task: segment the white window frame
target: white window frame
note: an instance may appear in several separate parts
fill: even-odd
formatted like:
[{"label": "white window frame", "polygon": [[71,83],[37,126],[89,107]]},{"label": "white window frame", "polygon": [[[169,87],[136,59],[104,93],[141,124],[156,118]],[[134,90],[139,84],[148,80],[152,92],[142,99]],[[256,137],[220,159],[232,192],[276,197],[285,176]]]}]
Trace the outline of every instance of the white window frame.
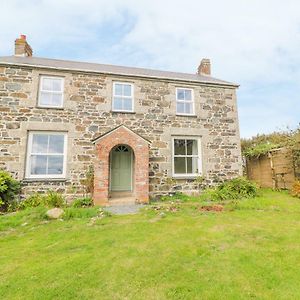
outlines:
[{"label": "white window frame", "polygon": [[[195,111],[194,94],[194,89],[192,88],[181,87],[177,87],[176,90],[176,115],[191,116],[195,115]],[[192,112],[190,113],[179,113],[177,110],[177,106],[178,102],[185,103],[192,103]],[[191,91],[191,100],[184,100],[178,99],[178,90],[187,90]]]},{"label": "white window frame", "polygon": [[[202,154],[201,141],[201,137],[197,136],[173,136],[172,139],[172,177],[179,178],[194,178],[198,176],[201,176],[203,172],[202,169]],[[196,173],[188,173],[176,174],[175,171],[175,157],[193,157],[197,157],[197,162],[198,172]],[[175,156],[175,149],[174,144],[175,140],[196,140],[197,142],[197,146],[198,154],[196,155],[177,155]]]},{"label": "white window frame", "polygon": [[[134,85],[133,83],[125,82],[113,82],[113,89],[112,106],[112,111],[117,112],[134,112]],[[130,98],[132,99],[132,110],[128,110],[114,109],[114,101],[115,97]],[[131,87],[131,96],[125,96],[115,95],[115,85],[117,84],[126,85],[130,85]]]},{"label": "white window frame", "polygon": [[[42,75],[44,76],[40,76],[39,86],[38,101],[38,105],[39,107],[52,108],[63,108],[64,102],[64,79],[63,77],[53,76],[48,76]],[[53,94],[61,95],[61,105],[46,105],[41,103],[41,94],[42,92],[46,93]],[[43,79],[60,79],[62,82],[62,90],[58,92],[59,91],[54,91],[44,90],[42,89],[43,85]]]},{"label": "white window frame", "polygon": [[[28,134],[27,151],[26,164],[26,168],[25,177],[29,179],[61,179],[66,178],[67,156],[67,149],[68,143],[67,132],[49,131],[29,131]],[[35,135],[35,134],[46,135],[63,135],[64,137],[64,142],[63,163],[63,170],[62,174],[43,174],[35,175],[31,174],[31,160],[30,158],[32,154],[33,135]],[[45,155],[45,153],[33,153],[36,154]],[[49,155],[57,155],[57,153],[52,153],[54,154],[46,154]],[[61,155],[61,153],[58,154]]]}]

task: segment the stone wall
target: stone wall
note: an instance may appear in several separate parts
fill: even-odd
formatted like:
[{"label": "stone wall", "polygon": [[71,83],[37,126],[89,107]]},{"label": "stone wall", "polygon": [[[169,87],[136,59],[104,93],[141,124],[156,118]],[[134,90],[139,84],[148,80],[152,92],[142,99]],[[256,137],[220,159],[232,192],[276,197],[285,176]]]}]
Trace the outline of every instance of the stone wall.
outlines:
[{"label": "stone wall", "polygon": [[[57,71],[36,68],[0,66],[0,168],[6,169],[23,182],[23,193],[27,194],[33,191],[44,191],[50,188],[61,191],[68,195],[81,195],[85,193],[84,181],[88,168],[98,162],[95,146],[90,140],[122,124],[150,141],[149,186],[151,198],[177,190],[190,193],[199,191],[199,183],[194,179],[172,179],[172,136],[177,135],[201,136],[204,184],[208,185],[237,176],[241,174],[241,164],[240,145],[235,88],[228,86],[209,85],[162,80],[78,72]],[[27,135],[29,130],[55,130],[68,132],[67,176],[66,180],[42,181],[25,179],[25,168],[27,141]],[[40,75],[58,75],[65,77],[64,109],[41,108],[37,107],[38,88]],[[112,91],[112,85],[114,81],[125,81],[134,83],[134,113],[117,113],[111,111]],[[176,116],[176,108],[175,95],[176,87],[194,88],[195,105],[196,116]]]}]

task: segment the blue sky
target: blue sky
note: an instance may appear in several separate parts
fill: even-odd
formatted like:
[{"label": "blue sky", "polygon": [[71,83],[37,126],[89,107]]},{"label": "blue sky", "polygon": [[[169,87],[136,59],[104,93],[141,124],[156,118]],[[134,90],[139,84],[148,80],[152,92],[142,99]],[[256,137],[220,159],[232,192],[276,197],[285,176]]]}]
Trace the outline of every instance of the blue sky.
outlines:
[{"label": "blue sky", "polygon": [[150,1],[138,0],[112,0],[108,1],[98,0],[31,0],[23,1],[11,0],[7,1],[3,0],[0,4],[1,18],[0,55],[12,55],[15,38],[20,34],[26,34],[36,56],[153,68],[195,73],[200,60],[204,57],[210,58],[212,63],[212,76],[240,84],[238,99],[241,137],[249,137],[258,133],[266,133],[288,127],[295,128],[300,121],[300,2],[295,0],[276,1],[260,0],[237,0],[217,1],[188,0],[182,1],[172,0],[154,0]]}]

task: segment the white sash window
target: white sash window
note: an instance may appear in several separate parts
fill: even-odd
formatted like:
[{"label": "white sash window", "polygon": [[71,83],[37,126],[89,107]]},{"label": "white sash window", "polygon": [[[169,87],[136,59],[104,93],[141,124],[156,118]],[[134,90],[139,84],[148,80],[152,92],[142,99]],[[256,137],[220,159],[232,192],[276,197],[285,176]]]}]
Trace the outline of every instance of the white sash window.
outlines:
[{"label": "white sash window", "polygon": [[193,177],[198,176],[202,173],[201,152],[200,138],[186,137],[173,137],[173,177]]},{"label": "white sash window", "polygon": [[115,82],[113,84],[113,94],[112,109],[113,111],[126,112],[132,112],[134,111],[134,107],[133,84],[129,83]]},{"label": "white sash window", "polygon": [[193,91],[192,89],[184,88],[176,88],[176,114],[179,115],[193,115],[195,114],[194,109],[194,100]]},{"label": "white sash window", "polygon": [[64,83],[64,79],[59,77],[40,76],[39,96],[38,105],[41,107],[63,108],[63,99]]},{"label": "white sash window", "polygon": [[66,173],[66,159],[67,137],[67,133],[55,132],[41,132],[30,132],[28,138],[27,162],[26,175],[27,178],[64,178]]}]

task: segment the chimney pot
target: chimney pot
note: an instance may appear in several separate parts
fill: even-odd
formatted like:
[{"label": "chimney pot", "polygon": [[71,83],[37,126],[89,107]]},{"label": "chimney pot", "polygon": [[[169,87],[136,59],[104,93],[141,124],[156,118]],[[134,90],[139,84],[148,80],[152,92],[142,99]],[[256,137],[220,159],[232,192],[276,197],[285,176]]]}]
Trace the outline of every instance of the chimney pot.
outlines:
[{"label": "chimney pot", "polygon": [[26,35],[22,34],[21,33],[20,37],[15,40],[15,56],[32,56],[32,49],[28,43],[27,43],[26,39]]},{"label": "chimney pot", "polygon": [[198,72],[196,72],[200,75],[204,75],[208,76],[211,75],[211,66],[210,59],[204,58],[201,61],[201,62],[198,68]]}]

